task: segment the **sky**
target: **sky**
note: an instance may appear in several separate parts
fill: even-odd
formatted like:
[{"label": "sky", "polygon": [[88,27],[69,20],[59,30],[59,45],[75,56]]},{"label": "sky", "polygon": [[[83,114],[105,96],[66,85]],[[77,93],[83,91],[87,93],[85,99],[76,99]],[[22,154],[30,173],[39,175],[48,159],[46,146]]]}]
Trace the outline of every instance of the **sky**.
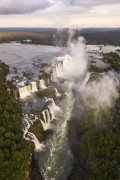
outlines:
[{"label": "sky", "polygon": [[54,27],[61,28],[66,27],[77,28],[98,27],[120,27],[120,0],[19,0],[0,0],[0,27]]}]

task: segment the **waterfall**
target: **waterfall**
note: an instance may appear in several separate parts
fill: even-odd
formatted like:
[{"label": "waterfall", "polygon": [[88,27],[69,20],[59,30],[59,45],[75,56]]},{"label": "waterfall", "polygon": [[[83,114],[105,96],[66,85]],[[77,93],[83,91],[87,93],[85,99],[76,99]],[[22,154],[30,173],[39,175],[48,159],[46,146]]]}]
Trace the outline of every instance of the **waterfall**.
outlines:
[{"label": "waterfall", "polygon": [[31,92],[37,92],[38,88],[37,90],[37,84],[38,83],[34,82],[29,83],[31,84]]},{"label": "waterfall", "polygon": [[49,124],[51,120],[50,115],[48,109],[46,111],[47,121]]},{"label": "waterfall", "polygon": [[54,87],[56,97],[60,96],[60,94],[59,94],[57,89],[55,88]]},{"label": "waterfall", "polygon": [[62,57],[58,57],[57,61],[58,59],[58,62],[53,66],[52,67],[52,73],[51,77],[52,81],[57,81],[57,77],[60,77],[62,74],[64,69],[68,68],[69,64],[70,66],[73,61],[72,57],[68,55],[66,55]]},{"label": "waterfall", "polygon": [[[37,82],[32,82],[28,85],[23,87],[18,88],[19,97],[22,99],[27,98],[25,97],[30,96],[30,94],[38,91],[39,88],[41,90],[46,88],[46,84],[49,84],[50,82],[50,80],[55,81],[57,81],[57,77],[60,77],[61,76],[64,69],[68,68],[69,64],[70,66],[72,62],[72,58],[68,55],[66,55],[63,57],[58,58],[58,62],[53,66],[51,68],[52,68],[52,72],[50,76],[51,76],[50,78],[42,79]],[[55,90],[57,95],[58,95],[57,91]],[[50,67],[48,68],[50,69]]]},{"label": "waterfall", "polygon": [[56,81],[57,79],[57,73],[56,66],[53,66],[52,70],[51,79],[52,81]]},{"label": "waterfall", "polygon": [[46,130],[51,128],[51,125],[50,124],[53,119],[54,119],[56,112],[58,112],[59,111],[60,113],[60,109],[55,103],[53,99],[49,99],[50,103],[47,109],[43,111],[42,110],[43,119],[40,119],[40,121],[45,132]]},{"label": "waterfall", "polygon": [[34,133],[29,132],[29,128],[31,127],[30,121],[28,115],[24,115],[24,117],[22,121],[24,126],[23,131],[23,135],[24,139],[26,139],[28,141],[32,141],[33,142],[35,146],[35,150],[37,151],[41,151],[43,149],[44,145],[38,141],[37,137],[33,134]]},{"label": "waterfall", "polygon": [[[45,81],[42,79],[37,82],[39,83],[35,82],[31,82],[29,85],[22,87],[18,88],[19,97],[22,99],[27,98],[25,97],[32,95],[30,94],[38,91],[38,89],[42,89],[41,90],[46,88]],[[38,88],[37,86],[38,83]]]},{"label": "waterfall", "polygon": [[45,131],[49,128],[49,124],[48,123],[43,121],[44,120],[40,120],[42,126],[44,131]]},{"label": "waterfall", "polygon": [[[67,94],[63,110],[60,114],[60,116],[57,122],[57,124],[53,134],[47,142],[45,151],[41,153],[40,154],[38,158],[40,167],[45,180],[60,179],[65,179],[65,177],[67,177],[71,170],[70,150],[69,147],[67,139],[67,122],[70,118],[73,106],[74,100],[71,90],[71,87],[70,87],[67,93]],[[52,102],[52,107],[56,106],[54,102]]]},{"label": "waterfall", "polygon": [[[51,102],[49,106],[52,110],[52,112],[55,112],[60,111],[60,110],[59,106],[57,106],[52,98],[49,98],[49,99]],[[55,113],[53,113],[53,114],[54,114]]]},{"label": "waterfall", "polygon": [[38,87],[39,85],[39,89],[45,89],[46,87],[45,82],[42,78],[40,81],[39,79]]},{"label": "waterfall", "polygon": [[55,118],[54,113],[54,112],[51,106],[48,106],[49,113],[51,116],[51,120]]},{"label": "waterfall", "polygon": [[25,97],[30,95],[31,93],[31,86],[29,85],[26,86],[18,88],[19,96],[21,99],[24,99]]},{"label": "waterfall", "polygon": [[43,117],[43,121],[46,123],[47,123],[46,114],[44,110],[42,113]]},{"label": "waterfall", "polygon": [[46,110],[42,112],[43,117],[43,121],[41,118],[40,121],[44,130],[45,131],[50,128],[50,121],[51,123],[50,113],[48,109],[46,109]]},{"label": "waterfall", "polygon": [[84,89],[90,77],[90,73],[88,71],[85,75],[84,80],[83,79],[80,85],[80,88],[78,89],[82,89],[80,90]]},{"label": "waterfall", "polygon": [[73,60],[73,59],[70,55],[66,55],[62,57],[59,57],[58,59],[60,67],[61,70],[62,68],[62,71],[67,68],[68,68],[68,66],[72,64]]}]

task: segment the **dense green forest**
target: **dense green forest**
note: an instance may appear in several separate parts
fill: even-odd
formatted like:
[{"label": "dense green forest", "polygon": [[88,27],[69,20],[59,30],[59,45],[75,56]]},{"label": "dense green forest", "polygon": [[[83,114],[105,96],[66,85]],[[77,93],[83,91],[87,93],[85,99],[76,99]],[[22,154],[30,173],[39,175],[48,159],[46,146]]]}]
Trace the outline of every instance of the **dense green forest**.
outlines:
[{"label": "dense green forest", "polygon": [[[76,103],[74,108],[73,113],[72,121],[68,122],[70,127],[69,131],[71,147],[74,153],[75,165],[72,173],[69,180],[75,179],[76,180],[113,180],[113,179],[118,180],[120,179],[120,87],[118,87],[119,97],[115,103],[114,102],[111,108],[100,108],[99,110],[91,106],[92,101],[91,97],[86,103],[85,101],[84,106],[81,110],[78,103]],[[116,53],[111,52],[104,54],[103,60],[110,65],[109,70],[113,69],[119,73],[120,71],[120,56]],[[95,78],[90,78],[90,81],[96,81],[97,83],[97,78],[93,77]],[[77,115],[78,109],[81,111],[81,117]],[[99,72],[98,70],[93,68],[94,72]]]},{"label": "dense green forest", "polygon": [[9,71],[9,67],[4,63],[0,60],[0,179],[3,180],[24,180],[29,178],[30,156],[31,148],[30,143],[29,143],[23,139],[22,123],[20,118],[20,114],[21,110],[19,105],[16,101],[14,97],[14,87],[12,83],[8,81],[6,81],[6,76]]},{"label": "dense green forest", "polygon": [[19,42],[23,44],[35,44],[50,45],[54,45],[54,37],[52,33],[44,33],[40,32],[42,33],[32,32],[0,32],[0,43],[8,43],[14,41]]},{"label": "dense green forest", "polygon": [[88,33],[83,32],[85,33],[79,33],[84,36],[87,42],[87,44],[94,45],[99,45],[97,44],[101,45],[99,44],[104,45],[109,45],[120,46],[120,31],[108,31],[104,32],[95,32],[91,33],[87,32]]},{"label": "dense green forest", "polygon": [[[81,118],[77,116],[74,114],[72,118],[74,122],[69,122],[70,126],[73,129],[69,129],[70,138],[70,142],[75,160],[75,163],[73,171],[69,179],[71,180],[75,179],[76,180],[114,180],[112,179],[119,180],[120,178],[120,165],[119,167],[120,159],[120,105],[120,96],[113,107],[114,108],[106,109],[100,109],[99,112],[92,108],[87,104],[84,105],[84,114]],[[77,112],[77,105],[76,105],[73,113]]]},{"label": "dense green forest", "polygon": [[107,53],[103,54],[103,61],[107,63],[109,66],[110,64],[110,68],[108,69],[113,69],[119,73],[120,71],[120,55],[118,53],[114,52],[109,52],[111,53]]}]

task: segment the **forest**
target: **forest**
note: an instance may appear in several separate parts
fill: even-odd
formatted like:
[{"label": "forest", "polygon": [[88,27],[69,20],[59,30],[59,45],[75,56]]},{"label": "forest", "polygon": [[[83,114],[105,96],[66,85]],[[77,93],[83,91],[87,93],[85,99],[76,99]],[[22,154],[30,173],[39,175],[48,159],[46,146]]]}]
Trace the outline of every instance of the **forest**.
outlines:
[{"label": "forest", "polygon": [[79,33],[84,36],[87,42],[87,44],[94,45],[110,45],[119,46],[120,44],[120,30],[116,31],[108,31],[110,30],[103,32],[92,32],[94,33],[87,32]]},{"label": "forest", "polygon": [[7,43],[15,41],[15,42],[19,42],[23,44],[35,44],[50,45],[54,45],[54,38],[52,33],[48,33],[40,32],[41,33],[35,32],[0,32],[0,43]]},{"label": "forest", "polygon": [[[57,30],[57,29],[47,31],[47,29],[44,29],[44,30],[40,32],[35,30],[36,29],[29,29],[29,28],[25,30],[23,29],[22,31],[22,29],[18,31],[16,30],[10,31],[9,29],[5,31],[0,30],[0,43],[8,43],[14,41],[19,42],[23,44],[35,44],[48,45],[67,46],[67,45],[69,38],[69,29],[62,29],[58,31]],[[82,30],[76,29],[74,29],[74,34],[73,39],[75,39],[79,37],[80,36],[84,36],[86,40],[86,43],[92,45],[112,45],[119,46],[120,44],[120,31],[119,29],[109,30],[104,31],[104,29],[101,29],[101,31],[97,31],[97,30],[92,31],[89,29]],[[30,40],[31,41],[26,41],[26,40]]]},{"label": "forest", "polygon": [[31,151],[31,147],[29,143],[23,139],[22,122],[20,117],[21,111],[21,109],[18,102],[15,100],[14,95],[14,88],[15,88],[11,82],[10,81],[6,81],[6,75],[7,75],[9,71],[9,67],[4,62],[0,61],[0,170],[1,168],[0,175],[0,179],[3,180],[13,180],[29,179],[29,174],[30,162],[31,154],[30,156]]},{"label": "forest", "polygon": [[[73,171],[69,179],[71,180],[75,179],[76,180],[80,180],[80,178],[83,180],[96,180],[94,179],[101,180],[114,180],[112,179],[119,180],[120,178],[120,165],[119,167],[120,159],[120,103],[120,86],[118,86],[119,97],[112,105],[112,107],[108,108],[102,108],[102,107],[98,110],[94,107],[91,106],[93,99],[89,98],[84,104],[84,106],[81,111],[82,114],[81,117],[76,115],[79,108],[77,102],[73,110],[72,121],[69,122],[69,127],[70,143],[73,153],[74,151],[75,165]],[[108,67],[109,70],[113,69],[119,73],[120,73],[120,56],[116,53],[111,52],[104,54],[104,61],[107,62],[110,67]],[[97,83],[97,78],[90,78],[90,81],[96,81]],[[96,68],[91,69],[94,71],[100,73]],[[73,94],[76,96],[77,91]]]}]

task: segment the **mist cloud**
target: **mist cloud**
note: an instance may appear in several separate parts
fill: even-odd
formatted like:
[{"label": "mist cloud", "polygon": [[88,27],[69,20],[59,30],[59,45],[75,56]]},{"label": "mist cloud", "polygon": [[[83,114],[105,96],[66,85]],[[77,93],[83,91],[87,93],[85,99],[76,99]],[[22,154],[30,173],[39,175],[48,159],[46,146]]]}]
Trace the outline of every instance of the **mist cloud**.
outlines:
[{"label": "mist cloud", "polygon": [[[65,78],[73,80],[74,84],[74,87],[82,97],[84,102],[90,107],[95,109],[98,110],[102,108],[108,108],[112,107],[112,104],[113,106],[116,99],[117,99],[119,95],[117,89],[119,83],[118,79],[113,75],[115,74],[103,75],[99,75],[102,77],[96,78],[98,79],[88,81],[90,77],[90,73],[88,71],[88,62],[89,64],[88,58],[86,52],[85,41],[82,37],[77,40],[79,41],[71,42],[70,43],[70,39],[68,45],[69,47],[69,52],[72,59],[73,59],[72,64],[67,67],[64,74]],[[70,33],[70,37],[72,37],[73,33]]]},{"label": "mist cloud", "polygon": [[105,108],[107,107],[108,108],[113,106],[116,99],[117,99],[119,95],[117,90],[118,82],[114,77],[110,77],[107,75],[105,75],[102,77],[97,81],[95,80],[88,83],[82,92],[82,96],[84,100],[87,104],[88,105],[92,108],[96,109]]},{"label": "mist cloud", "polygon": [[[65,68],[64,76],[69,79],[72,78],[76,79],[74,78],[82,77],[87,70],[88,59],[87,58],[85,47],[85,43],[84,43],[85,41],[83,37],[80,37],[77,41],[73,42],[72,41],[71,43],[69,39],[68,45],[68,51],[70,55],[71,59],[72,57],[72,62],[67,68],[66,70]],[[72,38],[73,33],[71,32],[70,36],[72,37],[70,39]]]},{"label": "mist cloud", "polygon": [[1,0],[0,3],[0,13],[1,15],[16,14],[20,14],[31,13],[38,10],[42,10],[51,6],[51,3],[47,0],[19,0],[21,1],[13,0]]}]

